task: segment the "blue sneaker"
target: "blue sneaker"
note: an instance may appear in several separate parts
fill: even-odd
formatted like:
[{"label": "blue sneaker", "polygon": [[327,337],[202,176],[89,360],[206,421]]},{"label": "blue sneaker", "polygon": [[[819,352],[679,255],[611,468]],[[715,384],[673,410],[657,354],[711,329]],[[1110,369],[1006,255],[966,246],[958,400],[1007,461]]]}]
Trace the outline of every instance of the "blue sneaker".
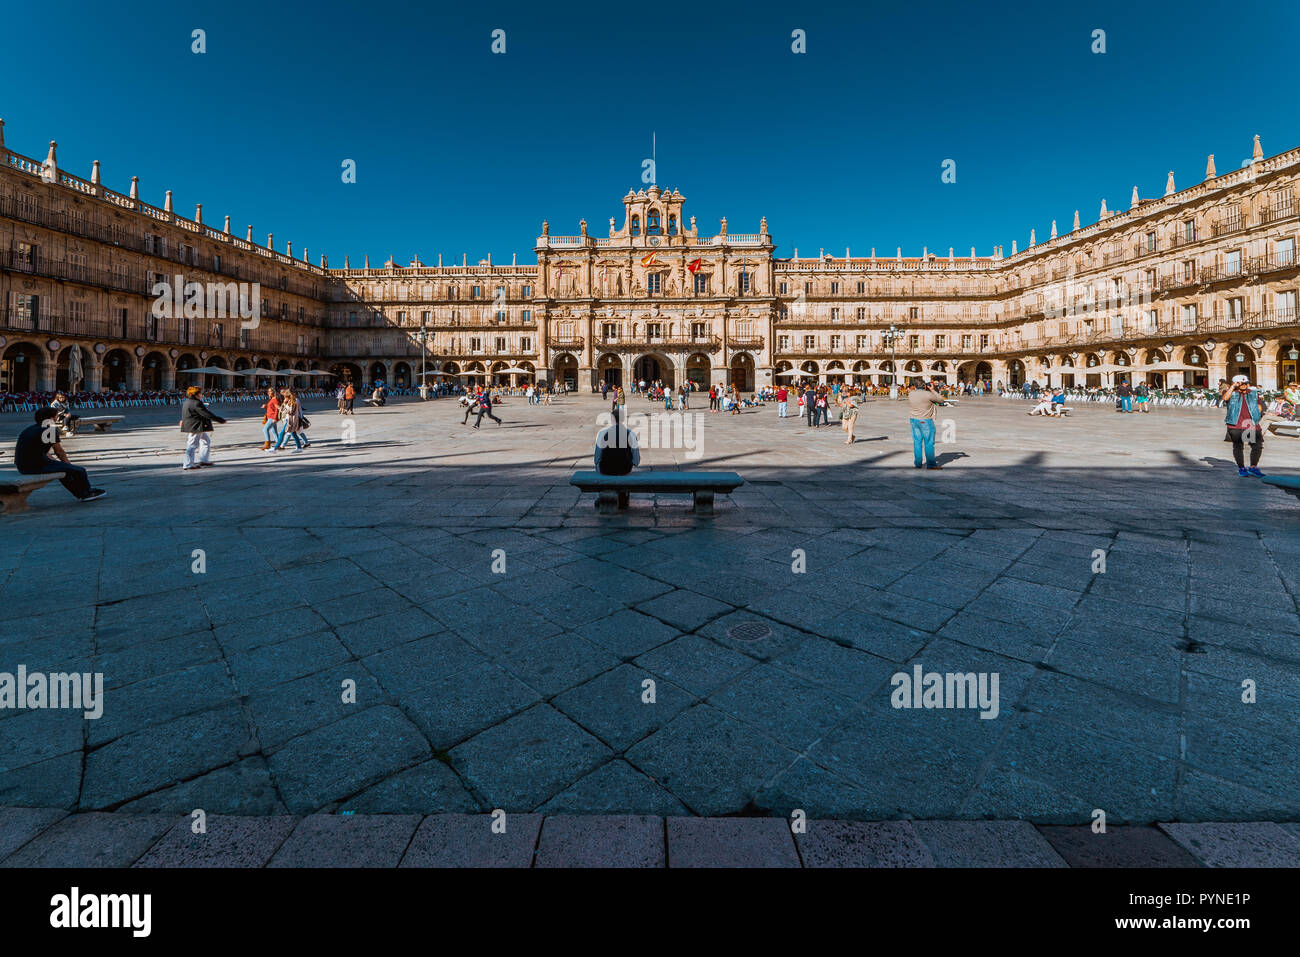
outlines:
[{"label": "blue sneaker", "polygon": [[1247,470],[1250,475],[1256,477],[1264,477],[1264,473],[1257,467],[1251,467],[1247,469]]},{"label": "blue sneaker", "polygon": [[1238,470],[1239,477],[1252,477],[1249,469],[1241,466]]}]

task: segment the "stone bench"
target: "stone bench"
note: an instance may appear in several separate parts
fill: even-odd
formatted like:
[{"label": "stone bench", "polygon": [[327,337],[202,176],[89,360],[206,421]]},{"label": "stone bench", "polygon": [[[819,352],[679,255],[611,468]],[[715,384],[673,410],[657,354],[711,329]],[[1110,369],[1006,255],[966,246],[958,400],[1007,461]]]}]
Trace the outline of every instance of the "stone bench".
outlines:
[{"label": "stone bench", "polygon": [[[94,425],[97,432],[106,432],[110,430],[112,426],[124,420],[126,416],[118,415],[101,415],[99,416],[76,416],[75,428],[79,428],[88,425]],[[67,434],[74,434],[70,432]]]},{"label": "stone bench", "polygon": [[1300,499],[1300,477],[1292,476],[1267,476],[1262,479],[1263,483],[1277,487],[1294,496]]},{"label": "stone bench", "polygon": [[612,514],[627,507],[628,495],[632,493],[671,493],[692,494],[695,514],[713,514],[714,493],[728,494],[744,483],[744,479],[735,472],[643,472],[620,476],[606,475],[593,471],[580,471],[572,476],[570,484],[585,492],[598,492],[596,507],[601,514]]},{"label": "stone bench", "polygon": [[27,498],[31,493],[47,484],[60,478],[61,474],[24,475],[15,471],[0,471],[0,513],[15,513],[28,509]]},{"label": "stone bench", "polygon": [[1276,435],[1290,437],[1300,437],[1300,421],[1294,422],[1287,422],[1273,422],[1268,425],[1269,431]]}]

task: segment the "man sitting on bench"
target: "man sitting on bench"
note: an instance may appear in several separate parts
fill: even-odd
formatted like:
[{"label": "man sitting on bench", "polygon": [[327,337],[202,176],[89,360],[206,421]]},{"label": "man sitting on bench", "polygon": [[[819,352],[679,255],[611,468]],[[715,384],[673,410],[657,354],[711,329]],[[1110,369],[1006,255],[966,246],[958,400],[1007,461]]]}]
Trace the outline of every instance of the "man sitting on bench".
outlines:
[{"label": "man sitting on bench", "polygon": [[[594,462],[596,471],[604,475],[621,476],[630,474],[633,468],[640,465],[639,447],[635,433],[620,424],[619,419],[619,406],[614,406],[612,413],[612,424],[597,434],[594,451]],[[628,491],[618,491],[618,505],[620,509],[626,508],[628,504]]]},{"label": "man sitting on bench", "polygon": [[[57,410],[46,405],[34,413],[35,423],[20,432],[14,452],[14,465],[19,474],[30,475],[61,473],[60,480],[66,489],[79,500],[85,502],[94,500],[106,494],[105,490],[91,486],[86,469],[71,464],[59,441],[58,429],[55,423]],[[50,457],[52,451],[55,458]]]}]

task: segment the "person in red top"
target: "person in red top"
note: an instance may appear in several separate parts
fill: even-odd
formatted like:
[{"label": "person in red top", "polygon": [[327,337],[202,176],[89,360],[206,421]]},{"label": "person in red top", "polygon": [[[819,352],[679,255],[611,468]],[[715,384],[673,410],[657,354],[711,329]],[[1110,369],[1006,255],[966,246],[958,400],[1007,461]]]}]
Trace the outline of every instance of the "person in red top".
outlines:
[{"label": "person in red top", "polygon": [[277,423],[279,415],[279,401],[274,387],[267,387],[267,401],[264,405],[264,443],[260,451],[267,451],[272,448],[279,438]]},{"label": "person in red top", "polygon": [[780,385],[777,391],[778,411],[778,418],[787,418],[787,411],[788,391],[785,385]]}]

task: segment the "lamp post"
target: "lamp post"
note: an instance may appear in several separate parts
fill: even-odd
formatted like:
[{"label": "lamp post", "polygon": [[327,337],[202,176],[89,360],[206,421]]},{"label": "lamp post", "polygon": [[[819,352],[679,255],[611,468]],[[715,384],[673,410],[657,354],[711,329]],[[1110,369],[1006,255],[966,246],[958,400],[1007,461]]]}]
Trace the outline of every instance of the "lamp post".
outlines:
[{"label": "lamp post", "polygon": [[890,398],[895,400],[898,395],[898,373],[896,355],[896,341],[900,331],[892,322],[888,329],[883,335],[891,350],[891,375]]},{"label": "lamp post", "polygon": [[416,338],[421,346],[421,395],[427,395],[427,342],[428,334],[425,320],[422,316],[421,323],[420,332],[416,334]]}]

